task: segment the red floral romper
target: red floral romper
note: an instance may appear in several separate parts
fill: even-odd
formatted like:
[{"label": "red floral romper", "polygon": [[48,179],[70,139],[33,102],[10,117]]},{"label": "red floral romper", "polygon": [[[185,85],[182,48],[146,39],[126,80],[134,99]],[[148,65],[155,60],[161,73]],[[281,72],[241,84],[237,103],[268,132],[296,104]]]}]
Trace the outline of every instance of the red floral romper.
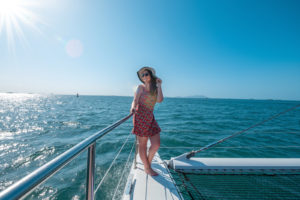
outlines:
[{"label": "red floral romper", "polygon": [[139,100],[137,108],[133,117],[133,126],[132,133],[143,137],[150,137],[156,134],[160,133],[161,130],[153,115],[154,106],[156,102],[156,96],[151,95],[150,92],[149,92],[144,89],[143,90]]}]

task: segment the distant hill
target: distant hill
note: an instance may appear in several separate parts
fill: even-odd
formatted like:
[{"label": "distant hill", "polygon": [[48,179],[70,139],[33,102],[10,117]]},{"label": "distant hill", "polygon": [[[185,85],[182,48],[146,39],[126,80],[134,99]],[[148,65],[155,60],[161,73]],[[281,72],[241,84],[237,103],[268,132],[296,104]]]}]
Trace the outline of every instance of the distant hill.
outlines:
[{"label": "distant hill", "polygon": [[186,96],[186,98],[209,98],[203,95],[193,95],[191,96]]},{"label": "distant hill", "polygon": [[192,95],[190,96],[177,96],[177,98],[209,98],[203,95]]}]

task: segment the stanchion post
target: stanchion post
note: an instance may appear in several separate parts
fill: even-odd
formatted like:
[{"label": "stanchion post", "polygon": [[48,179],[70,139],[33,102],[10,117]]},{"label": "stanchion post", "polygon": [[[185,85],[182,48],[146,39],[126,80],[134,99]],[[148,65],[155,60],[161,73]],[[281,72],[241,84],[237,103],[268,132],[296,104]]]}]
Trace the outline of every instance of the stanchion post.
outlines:
[{"label": "stanchion post", "polygon": [[86,185],[86,200],[94,200],[94,180],[95,162],[95,152],[96,142],[94,142],[88,149],[87,169],[87,180]]}]

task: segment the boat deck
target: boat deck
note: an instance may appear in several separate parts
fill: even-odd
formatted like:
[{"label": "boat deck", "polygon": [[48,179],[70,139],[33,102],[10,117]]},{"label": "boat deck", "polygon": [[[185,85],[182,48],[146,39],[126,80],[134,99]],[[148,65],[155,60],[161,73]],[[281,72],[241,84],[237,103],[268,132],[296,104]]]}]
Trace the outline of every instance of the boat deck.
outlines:
[{"label": "boat deck", "polygon": [[152,176],[148,175],[144,172],[144,166],[138,153],[137,158],[137,166],[134,170],[134,164],[132,165],[130,173],[124,192],[123,196],[123,200],[165,200],[173,200],[182,199],[180,194],[178,192],[168,169],[161,159],[158,153],[156,153],[153,159],[152,164],[152,168],[160,175],[156,176]]}]

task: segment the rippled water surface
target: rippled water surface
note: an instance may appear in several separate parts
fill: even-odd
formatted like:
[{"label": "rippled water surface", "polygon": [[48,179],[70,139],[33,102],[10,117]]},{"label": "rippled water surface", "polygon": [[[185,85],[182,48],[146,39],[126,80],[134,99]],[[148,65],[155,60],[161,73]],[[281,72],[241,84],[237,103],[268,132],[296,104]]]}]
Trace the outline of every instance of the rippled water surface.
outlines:
[{"label": "rippled water surface", "polygon": [[[69,96],[26,94],[1,94],[0,95],[0,191],[32,171],[70,148],[90,135],[102,129],[127,115],[132,101],[132,97],[103,96]],[[210,143],[240,131],[271,116],[300,103],[295,101],[215,99],[166,98],[161,104],[157,104],[155,110],[155,116],[162,130],[161,135],[161,146],[159,153],[163,159],[168,159],[193,149],[197,149]],[[300,157],[300,110],[299,108],[267,122],[237,137],[232,138],[208,150],[201,152],[196,156],[209,157]],[[132,119],[129,120],[102,138],[96,145],[96,185],[98,185],[114,157],[128,136],[129,138],[118,159],[96,194],[97,199],[111,199],[115,193],[117,199],[121,197],[127,174],[131,163],[124,167],[135,138],[130,132],[132,128]],[[36,189],[27,199],[85,199],[86,169],[86,161],[87,153],[84,152]],[[119,189],[115,190],[124,168],[126,169],[124,176],[121,180]]]}]

